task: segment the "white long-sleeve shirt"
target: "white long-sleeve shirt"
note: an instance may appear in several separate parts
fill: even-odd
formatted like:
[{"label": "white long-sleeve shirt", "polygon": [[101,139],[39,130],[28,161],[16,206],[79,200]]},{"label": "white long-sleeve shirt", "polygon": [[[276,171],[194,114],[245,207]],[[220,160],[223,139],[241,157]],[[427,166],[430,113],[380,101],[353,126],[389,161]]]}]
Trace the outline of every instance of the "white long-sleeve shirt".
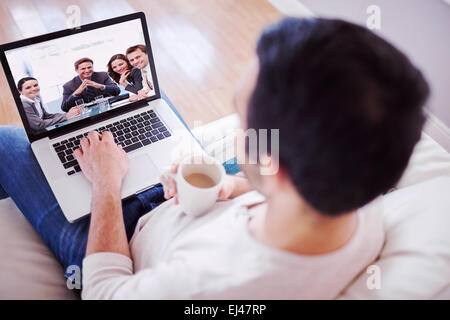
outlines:
[{"label": "white long-sleeve shirt", "polygon": [[248,223],[250,216],[246,206],[260,201],[264,198],[256,192],[250,192],[232,200],[217,202],[209,213],[198,218],[185,215],[178,206],[174,205],[172,200],[167,201],[140,219],[130,243],[132,259],[116,253],[97,253],[87,256],[83,262],[83,287],[82,298],[87,299],[288,299],[330,299],[336,297],[355,276],[362,271],[378,256],[384,241],[384,233],[382,225],[380,206],[375,204],[369,205],[358,211],[358,226],[350,241],[344,246],[337,250],[327,254],[311,256],[296,254],[266,246],[254,239],[248,232]]},{"label": "white long-sleeve shirt", "polygon": [[[144,90],[150,90],[147,94],[147,96],[152,96],[155,94],[151,71],[149,63],[145,68],[141,69],[142,82],[142,86]],[[150,89],[149,85],[150,83],[151,87]]]}]

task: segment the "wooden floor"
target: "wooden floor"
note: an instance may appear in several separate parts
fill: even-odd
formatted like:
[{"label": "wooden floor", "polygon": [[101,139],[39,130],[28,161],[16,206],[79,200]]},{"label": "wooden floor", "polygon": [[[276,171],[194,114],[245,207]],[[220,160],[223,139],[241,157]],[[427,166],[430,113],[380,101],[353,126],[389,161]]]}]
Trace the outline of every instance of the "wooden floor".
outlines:
[{"label": "wooden floor", "polygon": [[[235,86],[253,52],[258,34],[264,26],[279,19],[281,15],[270,3],[264,0],[113,0],[1,0],[0,5],[0,44],[44,33],[66,28],[67,18],[66,10],[69,5],[79,5],[82,24],[142,10],[146,14],[160,86],[164,90],[190,126],[197,121],[207,123],[234,112],[231,101]],[[22,125],[3,71],[1,69],[0,80],[0,124],[9,124]]]}]

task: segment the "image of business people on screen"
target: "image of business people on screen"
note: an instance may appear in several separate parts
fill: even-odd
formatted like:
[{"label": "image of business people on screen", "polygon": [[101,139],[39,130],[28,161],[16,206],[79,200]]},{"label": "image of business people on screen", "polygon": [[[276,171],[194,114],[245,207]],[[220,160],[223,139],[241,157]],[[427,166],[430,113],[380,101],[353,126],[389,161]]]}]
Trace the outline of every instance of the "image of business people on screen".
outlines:
[{"label": "image of business people on screen", "polygon": [[81,58],[74,63],[75,71],[79,74],[77,76],[63,85],[63,99],[61,107],[62,111],[67,111],[72,107],[76,105],[75,101],[82,99],[86,103],[96,100],[94,98],[101,95],[104,97],[120,95],[120,89],[116,83],[111,79],[107,72],[94,72],[93,64],[93,60],[89,58]]},{"label": "image of business people on screen", "polygon": [[49,126],[66,120],[72,117],[79,115],[81,107],[74,107],[70,108],[67,113],[50,113],[45,109],[43,101],[39,98],[40,88],[37,79],[30,77],[26,77],[19,80],[17,86],[25,113],[30,127],[32,129],[37,131],[42,130]]},{"label": "image of business people on screen", "polygon": [[107,65],[109,76],[124,90],[136,94],[142,89],[142,78],[140,70],[132,66],[124,54],[114,54],[110,59]]},{"label": "image of business people on screen", "polygon": [[142,89],[138,91],[138,99],[146,98],[155,94],[150,65],[145,45],[136,45],[131,47],[126,50],[126,56],[132,66],[140,70],[141,79],[142,85]]}]

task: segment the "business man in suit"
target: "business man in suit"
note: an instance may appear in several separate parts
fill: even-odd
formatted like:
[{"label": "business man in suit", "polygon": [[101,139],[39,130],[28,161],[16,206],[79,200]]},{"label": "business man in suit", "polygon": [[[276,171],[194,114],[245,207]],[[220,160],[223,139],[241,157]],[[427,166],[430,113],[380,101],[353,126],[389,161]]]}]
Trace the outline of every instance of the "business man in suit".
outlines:
[{"label": "business man in suit", "polygon": [[135,81],[141,81],[142,85],[142,89],[138,91],[137,96],[130,97],[130,101],[143,99],[150,96],[154,95],[155,93],[151,71],[148,57],[146,47],[145,45],[136,45],[131,47],[126,50],[126,56],[130,63],[133,67],[139,70],[140,77]]},{"label": "business man in suit", "polygon": [[136,68],[132,68],[126,80],[127,80],[125,88],[126,91],[129,91],[136,94],[142,89],[143,89],[142,82],[142,77],[141,72],[140,70]]},{"label": "business man in suit", "polygon": [[49,126],[66,120],[74,116],[78,115],[81,111],[79,107],[74,107],[70,109],[68,113],[58,113],[52,114],[47,112],[38,96],[40,92],[40,88],[37,80],[32,77],[26,77],[19,80],[17,86],[25,113],[30,127],[34,130],[39,131],[44,129]]},{"label": "business man in suit", "polygon": [[75,71],[79,74],[71,80],[64,84],[63,89],[63,101],[61,107],[62,111],[67,111],[75,105],[76,100],[83,99],[85,103],[93,101],[96,97],[101,95],[105,97],[112,96],[116,96],[120,94],[120,89],[117,84],[115,84],[109,76],[107,72],[94,72],[93,67],[93,61],[88,58],[83,58],[78,60],[74,63]]}]

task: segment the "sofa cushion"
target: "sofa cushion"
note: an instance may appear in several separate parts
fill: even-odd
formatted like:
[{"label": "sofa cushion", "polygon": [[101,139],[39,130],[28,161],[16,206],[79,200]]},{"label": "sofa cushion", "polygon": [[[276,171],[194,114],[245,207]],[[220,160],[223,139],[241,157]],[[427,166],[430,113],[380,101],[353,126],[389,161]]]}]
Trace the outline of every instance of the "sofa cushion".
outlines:
[{"label": "sofa cushion", "polygon": [[420,141],[416,145],[408,166],[393,192],[389,193],[382,198],[383,206],[383,216],[386,235],[385,244],[379,258],[372,264],[379,267],[380,283],[380,289],[368,289],[367,283],[374,274],[372,270],[363,270],[359,276],[353,281],[339,298],[346,299],[450,299],[450,234],[447,230],[450,226],[450,154],[426,134],[422,134]]},{"label": "sofa cushion", "polygon": [[396,188],[399,189],[426,181],[437,177],[450,176],[450,154],[441,146],[425,133],[422,133],[422,136],[420,140],[416,145],[407,167],[400,180],[397,184]]},{"label": "sofa cushion", "polygon": [[382,197],[384,228],[386,233],[385,244],[379,257],[372,265],[378,266],[379,287],[374,287],[372,280],[375,274],[369,269],[364,270],[339,298],[344,299],[428,299],[441,298],[450,299],[450,235],[448,231],[450,224],[450,176],[440,177],[394,191]]},{"label": "sofa cushion", "polygon": [[57,261],[54,256],[46,246],[40,237],[17,208],[12,200],[9,198],[0,201],[0,281],[1,285],[0,294],[0,299],[77,299],[76,294],[67,288],[62,266]]}]

